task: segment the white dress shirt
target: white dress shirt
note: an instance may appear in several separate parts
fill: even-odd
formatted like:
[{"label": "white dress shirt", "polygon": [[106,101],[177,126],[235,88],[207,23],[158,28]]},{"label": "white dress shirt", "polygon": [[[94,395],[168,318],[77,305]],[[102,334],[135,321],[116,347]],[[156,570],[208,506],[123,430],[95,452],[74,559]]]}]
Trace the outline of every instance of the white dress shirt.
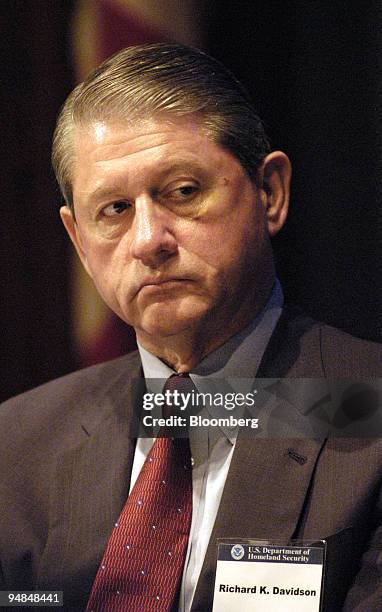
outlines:
[{"label": "white dress shirt", "polygon": [[[190,431],[190,444],[193,461],[193,506],[192,521],[180,593],[179,612],[189,612],[215,520],[235,446],[237,430],[224,428],[218,433],[215,428],[193,427]],[[251,324],[204,359],[190,375],[192,380],[198,391],[202,393],[210,390],[207,380],[235,377],[253,379],[259,366],[267,345],[282,312],[283,296],[280,284],[276,281],[270,298],[264,309]],[[139,349],[148,391],[152,393],[162,393],[163,381],[176,372],[169,366],[140,346]],[[135,451],[130,488],[131,490],[154,441],[154,438],[138,438]],[[201,416],[207,414],[208,408],[204,407]]]}]

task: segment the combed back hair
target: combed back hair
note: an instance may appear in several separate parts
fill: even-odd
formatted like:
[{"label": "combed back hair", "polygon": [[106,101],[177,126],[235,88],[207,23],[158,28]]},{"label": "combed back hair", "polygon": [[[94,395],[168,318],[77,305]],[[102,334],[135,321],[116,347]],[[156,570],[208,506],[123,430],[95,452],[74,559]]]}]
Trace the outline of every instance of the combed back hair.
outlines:
[{"label": "combed back hair", "polygon": [[219,62],[199,50],[178,44],[152,44],[130,47],[114,55],[89,74],[85,81],[79,84],[68,97],[59,116],[53,140],[52,162],[63,196],[73,212],[72,167],[75,161],[74,150],[74,127],[85,127],[95,121],[126,121],[133,124],[139,119],[150,119],[158,116],[173,121],[179,118],[196,118],[211,140],[231,152],[240,162],[250,177],[254,179],[257,171],[270,147],[263,125],[254,108],[247,92],[235,77]]}]

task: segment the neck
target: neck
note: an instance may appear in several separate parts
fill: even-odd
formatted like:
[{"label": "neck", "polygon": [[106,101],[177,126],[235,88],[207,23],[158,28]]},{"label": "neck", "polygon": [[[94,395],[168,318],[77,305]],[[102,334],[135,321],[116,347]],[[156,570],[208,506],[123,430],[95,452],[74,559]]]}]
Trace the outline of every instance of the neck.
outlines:
[{"label": "neck", "polygon": [[243,330],[264,308],[269,298],[274,280],[270,284],[261,294],[257,294],[256,302],[244,305],[235,313],[230,313],[225,317],[218,320],[213,320],[212,316],[207,320],[200,321],[196,328],[191,327],[180,333],[175,335],[159,337],[153,337],[137,330],[137,339],[142,347],[166,363],[178,373],[190,372],[209,354],[221,346],[233,336]]}]

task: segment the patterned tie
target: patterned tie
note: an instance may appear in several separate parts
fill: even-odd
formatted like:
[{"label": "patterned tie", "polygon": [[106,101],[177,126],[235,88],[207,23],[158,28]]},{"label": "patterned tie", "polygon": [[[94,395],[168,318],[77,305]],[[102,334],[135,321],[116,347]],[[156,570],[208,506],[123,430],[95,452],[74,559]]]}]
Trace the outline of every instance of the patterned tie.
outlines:
[{"label": "patterned tie", "polygon": [[[169,611],[177,599],[187,549],[192,513],[192,476],[190,447],[188,438],[158,437],[152,447],[111,535],[92,588],[86,611],[126,611],[130,612]],[[173,391],[180,386],[183,393],[187,384],[189,392],[194,387],[188,375],[172,375],[163,389]],[[166,429],[158,435],[168,435]]]}]

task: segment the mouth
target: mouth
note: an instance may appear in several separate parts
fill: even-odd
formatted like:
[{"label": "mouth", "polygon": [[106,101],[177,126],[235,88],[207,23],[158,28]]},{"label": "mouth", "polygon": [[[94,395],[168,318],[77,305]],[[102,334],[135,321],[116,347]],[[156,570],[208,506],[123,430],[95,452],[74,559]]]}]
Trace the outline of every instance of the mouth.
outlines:
[{"label": "mouth", "polygon": [[139,291],[146,289],[149,290],[155,290],[168,289],[172,286],[189,281],[189,279],[176,277],[157,277],[159,278],[146,279],[140,286]]}]

